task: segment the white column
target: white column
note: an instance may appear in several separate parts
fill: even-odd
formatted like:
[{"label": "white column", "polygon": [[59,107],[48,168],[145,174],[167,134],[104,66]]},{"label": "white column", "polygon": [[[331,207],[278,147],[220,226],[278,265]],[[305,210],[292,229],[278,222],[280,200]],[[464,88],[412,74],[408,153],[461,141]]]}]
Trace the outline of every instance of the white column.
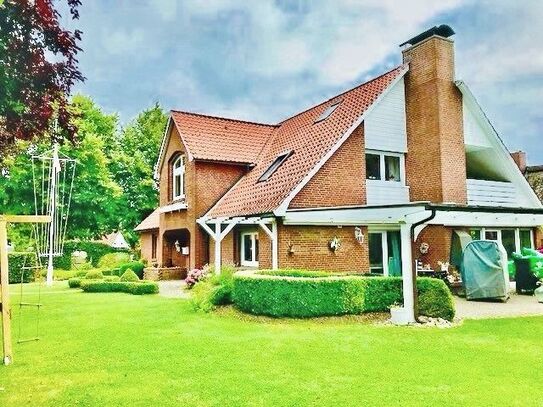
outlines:
[{"label": "white column", "polygon": [[405,315],[407,322],[415,322],[414,301],[414,292],[413,269],[412,252],[411,229],[411,224],[403,223],[401,226],[401,245],[402,267],[403,295],[403,304]]},{"label": "white column", "polygon": [[215,274],[219,275],[221,270],[221,223],[218,219],[215,223],[215,260],[214,258],[215,266]]},{"label": "white column", "polygon": [[278,267],[278,239],[277,222],[275,221],[273,222],[272,223],[272,236],[273,234],[272,243],[272,269],[277,271]]}]

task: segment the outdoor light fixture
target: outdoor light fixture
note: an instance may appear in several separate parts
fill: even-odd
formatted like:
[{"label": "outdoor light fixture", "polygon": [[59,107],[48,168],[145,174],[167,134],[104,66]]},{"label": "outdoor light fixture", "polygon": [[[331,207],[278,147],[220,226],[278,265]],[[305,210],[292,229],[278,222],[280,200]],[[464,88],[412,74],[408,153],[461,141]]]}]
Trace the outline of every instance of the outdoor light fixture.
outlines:
[{"label": "outdoor light fixture", "polygon": [[179,252],[181,251],[181,246],[178,240],[176,240],[174,244],[176,251]]},{"label": "outdoor light fixture", "polygon": [[356,239],[358,243],[363,244],[364,240],[364,233],[363,233],[361,228],[359,227],[355,227],[354,233],[355,239]]}]

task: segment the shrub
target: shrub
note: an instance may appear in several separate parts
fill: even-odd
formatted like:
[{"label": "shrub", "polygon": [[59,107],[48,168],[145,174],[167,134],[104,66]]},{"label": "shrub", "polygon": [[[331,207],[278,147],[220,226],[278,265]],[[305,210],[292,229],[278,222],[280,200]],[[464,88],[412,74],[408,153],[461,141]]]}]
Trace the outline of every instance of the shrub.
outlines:
[{"label": "shrub", "polygon": [[128,268],[122,275],[120,278],[120,281],[129,282],[135,282],[140,281],[139,277],[136,275],[132,269]]},{"label": "shrub", "polygon": [[54,258],[54,267],[68,270],[72,268],[72,263],[71,259],[73,251],[85,251],[87,254],[87,258],[91,263],[93,267],[98,267],[98,262],[105,254],[112,253],[124,253],[129,256],[127,251],[113,248],[106,244],[100,242],[86,241],[68,241],[64,243],[63,251],[63,255]]},{"label": "shrub", "polygon": [[205,279],[208,274],[206,270],[202,269],[195,268],[188,271],[187,276],[184,281],[189,289],[193,288],[198,282],[204,279]]},{"label": "shrub", "polygon": [[[246,312],[279,317],[311,317],[329,315],[354,314],[365,312],[385,312],[394,304],[402,301],[402,279],[398,277],[369,277],[349,275],[331,275],[327,277],[316,277],[310,272],[311,277],[297,277],[274,275],[267,272],[257,273],[250,271],[236,273],[233,280],[233,300],[237,307]],[[419,278],[417,281],[419,314],[433,317],[439,317],[449,320],[454,318],[454,302],[450,291],[442,280],[429,278]]]},{"label": "shrub", "polygon": [[36,267],[36,257],[35,253],[29,252],[12,252],[8,254],[8,264],[9,268],[8,273],[8,279],[10,284],[23,283],[33,282],[35,279],[36,269],[23,269],[23,267]]},{"label": "shrub", "polygon": [[83,278],[87,275],[88,271],[84,270],[78,270],[74,272],[76,278],[77,277],[83,277]]},{"label": "shrub", "polygon": [[[57,281],[64,281],[76,276],[76,272],[71,270],[67,270],[57,269],[59,270],[54,270],[54,279]],[[45,273],[46,275],[46,270]]]},{"label": "shrub", "polygon": [[191,302],[195,310],[201,310],[206,312],[210,311],[219,305],[224,305],[232,303],[233,279],[233,275],[236,270],[234,266],[227,265],[222,267],[219,275],[212,274],[210,266],[206,266],[202,269],[208,277],[197,282],[192,289]]},{"label": "shrub", "polygon": [[85,275],[85,279],[92,280],[100,280],[104,277],[101,271],[97,269],[89,271]]},{"label": "shrub", "polygon": [[81,281],[81,287],[84,292],[122,292],[135,295],[152,294],[158,293],[159,287],[155,282],[147,281],[140,282],[102,281],[97,281],[88,280],[84,281]]},{"label": "shrub", "polygon": [[452,321],[455,315],[455,310],[454,299],[449,289],[442,280],[429,278],[419,278],[417,281],[419,314],[437,318],[441,318]]},{"label": "shrub", "polygon": [[86,271],[93,270],[95,267],[89,262],[84,262],[86,263],[82,263],[75,265],[75,263],[72,267],[73,270],[82,271]]},{"label": "shrub", "polygon": [[130,262],[122,264],[119,268],[118,275],[122,276],[126,270],[130,269],[137,275],[140,280],[143,279],[144,268],[144,264],[142,262],[136,261],[132,261],[134,262]]},{"label": "shrub", "polygon": [[70,288],[80,288],[82,279],[77,277],[73,277],[68,280],[68,284]]},{"label": "shrub", "polygon": [[117,268],[123,264],[130,261],[130,257],[129,253],[123,252],[115,252],[111,253],[108,253],[104,255],[99,259],[98,263],[98,267],[105,268],[113,269]]},{"label": "shrub", "polygon": [[246,312],[277,317],[312,317],[330,315],[357,314],[364,311],[364,293],[365,279],[357,276],[305,277],[286,277],[243,271],[235,274],[233,288],[233,299],[237,307]]},{"label": "shrub", "polygon": [[119,276],[113,275],[107,275],[105,276],[104,277],[104,281],[108,282],[112,282],[121,281],[121,278]]}]

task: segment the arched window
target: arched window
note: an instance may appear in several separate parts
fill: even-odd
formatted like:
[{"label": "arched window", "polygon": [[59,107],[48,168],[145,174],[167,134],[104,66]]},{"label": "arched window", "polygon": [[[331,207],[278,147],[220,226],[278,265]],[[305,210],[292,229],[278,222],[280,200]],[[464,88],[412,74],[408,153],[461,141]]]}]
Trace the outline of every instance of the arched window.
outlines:
[{"label": "arched window", "polygon": [[173,200],[185,198],[185,155],[180,155],[174,160],[172,168],[173,189],[172,192],[173,192],[172,196]]}]

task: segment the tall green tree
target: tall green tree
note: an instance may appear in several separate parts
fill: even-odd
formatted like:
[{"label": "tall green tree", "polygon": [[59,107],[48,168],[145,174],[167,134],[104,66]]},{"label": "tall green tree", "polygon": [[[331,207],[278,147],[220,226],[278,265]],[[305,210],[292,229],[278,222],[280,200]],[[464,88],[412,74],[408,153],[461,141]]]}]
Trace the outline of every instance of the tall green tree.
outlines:
[{"label": "tall green tree", "polygon": [[168,118],[158,103],[152,107],[142,112],[122,130],[119,139],[119,147],[112,159],[111,165],[115,180],[123,188],[123,213],[121,227],[131,243],[135,243],[137,236],[133,230],[145,217],[158,206],[158,193],[157,186],[153,178],[155,165],[158,159],[160,143]]},{"label": "tall green tree", "polygon": [[[67,233],[67,238],[79,238],[86,239],[97,238],[110,231],[117,229],[122,212],[122,188],[116,183],[110,168],[110,159],[106,153],[116,133],[118,125],[117,116],[104,114],[89,98],[76,95],[73,99],[73,107],[77,114],[78,137],[76,144],[66,143],[60,147],[60,152],[77,160]],[[19,141],[16,144],[16,154],[11,155],[3,164],[0,180],[0,213],[26,214],[34,212],[34,200],[32,166],[31,154],[51,152],[51,145],[45,141],[34,143]],[[35,166],[36,173],[41,178],[41,169]]]}]

